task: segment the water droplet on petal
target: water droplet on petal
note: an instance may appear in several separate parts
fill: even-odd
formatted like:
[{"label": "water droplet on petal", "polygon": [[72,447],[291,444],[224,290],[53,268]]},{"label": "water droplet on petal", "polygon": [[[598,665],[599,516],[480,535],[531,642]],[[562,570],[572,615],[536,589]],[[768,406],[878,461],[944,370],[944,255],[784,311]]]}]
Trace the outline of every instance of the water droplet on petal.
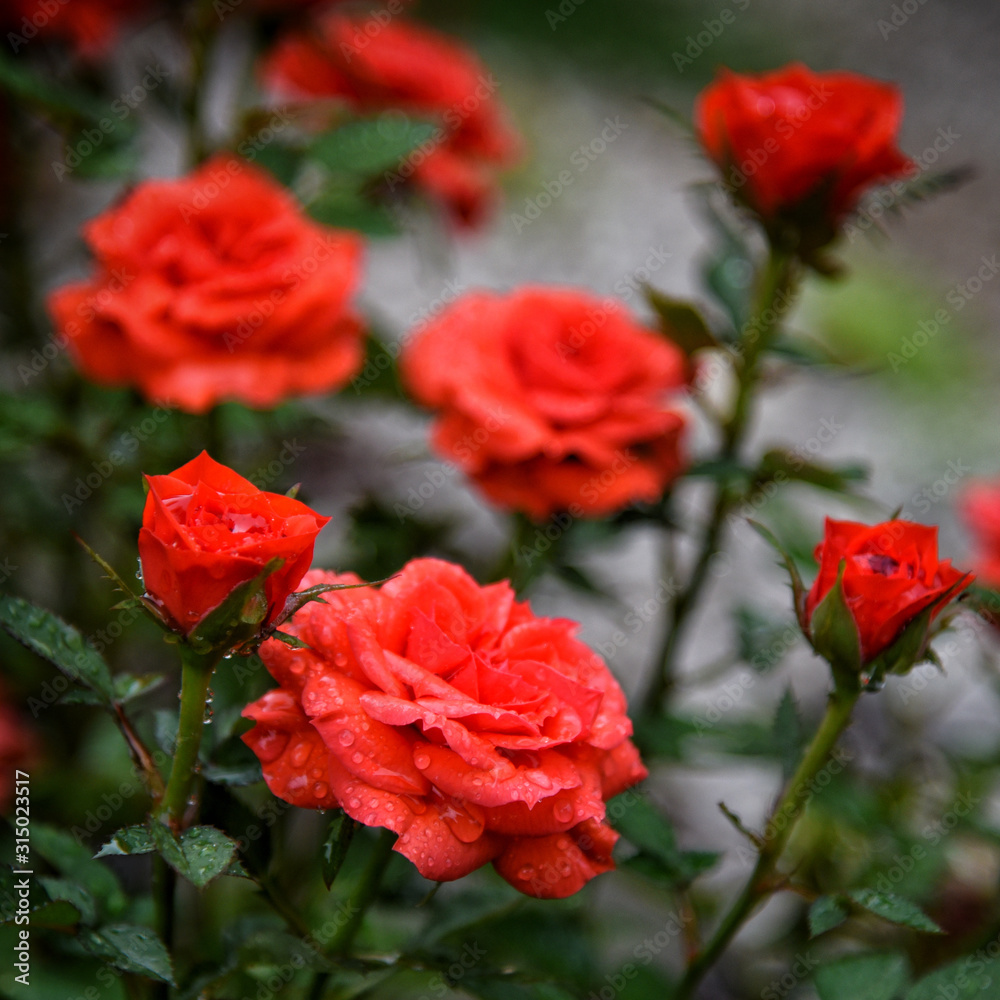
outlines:
[{"label": "water droplet on petal", "polygon": [[351,746],[355,740],[354,734],[348,729],[342,729],[338,735],[338,741],[342,746],[347,747]]},{"label": "water droplet on petal", "polygon": [[361,801],[360,798],[354,797],[349,800],[349,804],[352,809],[359,809],[361,805]]},{"label": "water droplet on petal", "polygon": [[322,799],[326,797],[329,791],[329,788],[327,784],[323,782],[317,782],[313,787],[313,794],[318,799]]},{"label": "water droplet on petal", "polygon": [[364,758],[363,754],[360,751],[356,751],[352,756],[352,760],[355,764],[359,764],[363,762]]},{"label": "water droplet on petal", "polygon": [[553,811],[556,820],[561,823],[569,822],[573,819],[574,813],[572,804],[568,801],[564,800],[556,804]]},{"label": "water droplet on petal", "polygon": [[517,873],[517,877],[522,880],[527,881],[531,880],[535,874],[535,868],[529,864],[521,867]]},{"label": "water droplet on petal", "polygon": [[291,762],[294,767],[300,767],[304,766],[310,755],[310,749],[309,745],[303,742],[298,744],[292,753]]},{"label": "water droplet on petal", "polygon": [[431,760],[429,754],[422,752],[417,752],[413,758],[414,764],[417,768],[422,770],[430,766]]},{"label": "water droplet on petal", "polygon": [[529,773],[528,776],[531,781],[538,786],[544,789],[548,789],[552,787],[552,781],[544,772],[536,770]]},{"label": "water droplet on petal", "polygon": [[337,667],[342,668],[346,667],[348,661],[347,656],[343,653],[337,653],[334,658],[334,662]]}]

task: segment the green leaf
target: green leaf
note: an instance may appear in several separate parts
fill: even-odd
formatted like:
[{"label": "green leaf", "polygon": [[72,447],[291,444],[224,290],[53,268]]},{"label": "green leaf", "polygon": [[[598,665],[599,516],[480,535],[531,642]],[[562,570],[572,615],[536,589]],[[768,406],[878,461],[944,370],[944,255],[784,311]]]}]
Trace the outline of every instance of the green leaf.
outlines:
[{"label": "green leaf", "polygon": [[908,967],[905,955],[894,953],[872,953],[848,957],[833,962],[817,970],[814,983],[821,1000],[895,1000],[908,981]]},{"label": "green leaf", "polygon": [[338,810],[332,819],[322,846],[323,877],[327,890],[331,888],[341,868],[346,857],[352,840],[356,825],[354,820],[342,811]]},{"label": "green leaf", "polygon": [[837,467],[830,467],[804,461],[794,452],[773,449],[765,453],[761,458],[755,478],[758,482],[792,480],[810,484],[829,491],[841,493],[850,492],[853,485],[866,480],[868,476],[867,467],[860,465],[848,465]]},{"label": "green leaf", "polygon": [[[77,893],[90,899],[90,909],[94,903],[82,887],[43,877],[36,879],[15,874],[10,865],[0,864],[0,924],[12,924],[20,913],[29,912],[31,925],[63,928],[72,926],[80,920],[82,910],[66,897]],[[22,898],[18,883],[26,878],[29,884],[28,909],[18,908]],[[56,895],[50,894],[47,882],[52,882]]]},{"label": "green leaf", "polygon": [[633,792],[626,792],[608,802],[608,816],[613,826],[649,860],[653,861],[658,871],[676,886],[684,886],[691,882],[696,876],[714,865],[719,855],[712,852],[684,852],[677,849],[674,831],[667,819],[658,813],[648,800]]},{"label": "green leaf", "polygon": [[787,686],[776,711],[773,729],[774,746],[782,766],[783,777],[787,780],[794,772],[798,764],[805,740],[805,733],[791,686]]},{"label": "green leaf", "polygon": [[196,826],[184,831],[179,840],[166,826],[154,821],[150,828],[156,848],[170,866],[200,889],[229,868],[236,851],[236,843],[221,831],[211,826]]},{"label": "green leaf", "polygon": [[110,671],[105,661],[86,641],[80,632],[52,613],[17,597],[2,595],[0,599],[0,625],[15,639],[57,667],[69,678],[85,685],[99,695],[106,706],[112,706],[114,701],[114,687]]},{"label": "green leaf", "polygon": [[701,315],[691,304],[671,298],[647,285],[645,292],[648,301],[660,319],[662,332],[689,356],[701,349],[718,347],[719,343]]},{"label": "green leaf", "polygon": [[373,203],[360,191],[345,192],[339,189],[325,191],[306,205],[307,215],[325,225],[354,230],[375,237],[392,236],[399,234],[400,228],[391,212],[385,205]]},{"label": "green leaf", "polygon": [[94,899],[86,889],[72,881],[46,876],[39,876],[38,881],[45,889],[50,899],[71,906],[76,914],[69,920],[65,919],[66,910],[64,904],[61,908],[55,903],[51,906],[41,908],[31,919],[32,924],[48,921],[47,926],[53,926],[68,923],[75,923],[80,920],[87,924],[93,924],[97,919],[97,909]]},{"label": "green leaf", "polygon": [[116,700],[119,704],[123,705],[162,685],[166,679],[164,675],[151,674],[141,675],[123,674],[119,673],[114,676],[114,687]]},{"label": "green leaf", "polygon": [[550,982],[524,982],[514,978],[518,974],[503,974],[497,973],[488,977],[471,975],[464,977],[460,982],[462,990],[482,1000],[574,1000],[574,996],[561,986]]},{"label": "green leaf", "polygon": [[748,518],[748,524],[778,552],[789,575],[793,594],[793,605],[797,619],[801,627],[805,630],[805,604],[807,592],[795,563],[790,554],[786,551],[773,533],[763,525],[756,521]]},{"label": "green leaf", "polygon": [[849,916],[848,910],[838,896],[821,896],[811,905],[808,915],[808,920],[810,931],[810,937],[816,937],[842,924]]},{"label": "green leaf", "polygon": [[50,825],[41,823],[32,825],[32,848],[67,879],[84,887],[97,903],[101,913],[108,915],[117,915],[125,909],[127,900],[113,872],[103,864],[92,857],[90,850],[68,832]]},{"label": "green leaf", "polygon": [[848,892],[850,899],[863,908],[887,921],[927,933],[940,934],[944,931],[913,902],[903,897],[888,893],[884,893],[868,888],[862,888]]},{"label": "green leaf", "polygon": [[150,831],[145,825],[133,825],[120,829],[105,843],[94,857],[99,858],[103,857],[151,853],[156,850],[156,844]]},{"label": "green leaf", "polygon": [[434,124],[402,118],[352,122],[319,137],[311,146],[308,154],[331,171],[371,176],[398,166],[405,157],[418,147],[443,135],[443,129]]},{"label": "green leaf", "polygon": [[129,924],[106,925],[98,930],[84,932],[78,939],[85,949],[96,956],[103,958],[113,966],[124,971],[142,974],[162,982],[175,983],[170,955],[160,938],[150,928]]},{"label": "green leaf", "polygon": [[905,995],[905,1000],[1000,1000],[1000,956],[992,956],[985,949],[960,959],[932,973],[920,980]]}]

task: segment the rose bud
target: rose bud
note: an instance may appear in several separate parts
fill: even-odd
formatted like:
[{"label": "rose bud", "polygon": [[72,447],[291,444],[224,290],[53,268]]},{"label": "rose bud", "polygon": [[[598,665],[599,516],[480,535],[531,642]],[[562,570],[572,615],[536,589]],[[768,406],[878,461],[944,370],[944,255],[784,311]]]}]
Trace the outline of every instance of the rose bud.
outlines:
[{"label": "rose bud", "polygon": [[254,630],[274,623],[311,564],[316,536],[329,520],[293,498],[263,491],[204,452],[170,474],[146,477],[149,488],[138,543],[143,580],[147,595],[174,630],[187,636],[238,587],[260,576],[273,561],[281,561],[263,581],[262,594],[267,608]]},{"label": "rose bud", "polygon": [[603,517],[637,501],[655,502],[686,467],[681,441],[686,419],[677,405],[686,386],[689,365],[681,349],[662,335],[642,325],[619,303],[571,288],[524,287],[505,295],[491,292],[468,293],[413,332],[400,359],[405,383],[417,400],[439,412],[433,430],[433,443],[440,456],[463,470],[492,502],[542,521],[562,511],[576,517]]},{"label": "rose bud", "polygon": [[759,216],[774,242],[804,253],[830,242],[866,187],[911,173],[915,165],[894,146],[902,112],[902,97],[894,86],[848,72],[814,73],[802,64],[795,64],[758,76],[736,74],[726,69],[697,98],[694,116],[698,140],[722,173],[723,181],[735,198]]},{"label": "rose bud", "polygon": [[[273,640],[261,646],[261,658],[280,685],[244,710],[257,725],[242,737],[262,761],[264,777],[273,794],[299,808],[342,809],[357,822],[398,833],[395,850],[410,859],[425,878],[444,882],[459,878],[489,862],[514,888],[535,897],[560,898],[576,892],[591,878],[614,867],[610,852],[618,836],[606,821],[606,801],[647,776],[631,737],[623,693],[603,660],[574,636],[578,626],[569,621],[536,617],[526,603],[517,602],[507,581],[480,587],[461,567],[434,559],[417,559],[380,588],[340,589],[297,611],[286,628],[307,646],[294,649]],[[357,577],[315,571],[305,578],[308,584],[356,584]]]},{"label": "rose bud", "polygon": [[938,560],[936,528],[897,519],[874,526],[826,519],[824,539],[814,551],[820,569],[804,603],[804,625],[816,651],[829,660],[835,671],[850,674],[867,673],[876,686],[887,672],[904,673],[927,655],[927,645],[931,635],[931,624],[955,596],[972,582],[972,574],[959,572],[946,560]]},{"label": "rose bud", "polygon": [[336,390],[362,366],[364,324],[350,303],[361,276],[361,240],[356,234],[319,225],[304,214],[290,193],[263,171],[236,157],[219,155],[185,178],[143,182],[119,205],[88,222],[83,233],[99,264],[92,279],[59,288],[49,298],[48,309],[75,362],[87,377],[103,385],[135,387],[148,399],[199,414],[224,401],[234,400],[255,408],[272,408],[292,396]]}]

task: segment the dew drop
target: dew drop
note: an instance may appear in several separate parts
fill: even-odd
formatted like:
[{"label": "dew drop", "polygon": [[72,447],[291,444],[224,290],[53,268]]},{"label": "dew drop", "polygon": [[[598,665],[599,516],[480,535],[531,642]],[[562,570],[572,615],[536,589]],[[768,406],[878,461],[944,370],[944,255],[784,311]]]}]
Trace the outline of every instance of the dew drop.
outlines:
[{"label": "dew drop", "polygon": [[552,781],[543,771],[531,771],[528,776],[531,781],[538,786],[544,789],[548,789],[552,787]]},{"label": "dew drop", "polygon": [[327,784],[323,782],[317,782],[313,787],[313,793],[317,799],[322,799],[326,797],[329,791],[329,788]]},{"label": "dew drop", "polygon": [[294,750],[291,757],[291,762],[294,767],[300,767],[304,766],[308,759],[310,754],[310,749],[307,743],[299,743]]},{"label": "dew drop", "polygon": [[334,658],[334,662],[336,666],[340,668],[344,668],[348,664],[347,656],[343,653],[337,653]]},{"label": "dew drop", "polygon": [[355,764],[359,764],[363,762],[364,758],[363,754],[360,751],[356,751],[352,756],[352,760]]},{"label": "dew drop", "polygon": [[361,806],[361,802],[360,798],[354,797],[350,799],[349,804],[352,809],[359,809]]},{"label": "dew drop", "polygon": [[339,732],[337,739],[341,746],[347,747],[351,746],[355,740],[354,734],[349,729],[344,729]]},{"label": "dew drop", "polygon": [[535,874],[535,868],[529,864],[521,867],[517,873],[519,879],[527,881],[532,879]]},{"label": "dew drop", "polygon": [[431,762],[430,757],[427,753],[419,752],[414,755],[413,761],[416,767],[422,770],[428,768]]},{"label": "dew drop", "polygon": [[558,822],[563,823],[571,821],[574,815],[573,807],[571,803],[565,800],[556,804],[553,811],[555,817]]},{"label": "dew drop", "polygon": [[310,770],[310,776],[315,779],[319,779],[323,777],[323,772],[322,768],[317,767]]}]

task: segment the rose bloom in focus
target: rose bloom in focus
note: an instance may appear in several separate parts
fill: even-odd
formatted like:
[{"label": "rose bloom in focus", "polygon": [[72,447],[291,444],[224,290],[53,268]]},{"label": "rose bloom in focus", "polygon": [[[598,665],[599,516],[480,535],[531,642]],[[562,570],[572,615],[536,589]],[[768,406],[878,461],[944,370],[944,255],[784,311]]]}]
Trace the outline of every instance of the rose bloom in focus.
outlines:
[{"label": "rose bloom in focus", "polygon": [[[567,620],[536,618],[505,582],[481,587],[460,567],[435,559],[418,559],[382,587],[335,591],[296,612],[288,629],[310,647],[296,650],[273,640],[261,647],[262,658],[279,685],[243,712],[257,723],[243,738],[261,760],[265,779],[274,795],[300,808],[338,808],[365,825],[386,827],[400,836],[394,848],[412,861],[425,878],[446,881],[459,878],[490,861],[505,880],[528,895],[554,899],[573,894],[596,875],[614,867],[610,852],[618,836],[605,822],[605,801],[647,776],[633,743],[623,694],[602,659],[574,637],[577,626]],[[358,583],[354,575],[311,572],[307,585]]]},{"label": "rose bloom in focus", "polygon": [[805,612],[807,621],[837,581],[840,564],[844,561],[843,592],[860,638],[862,664],[869,663],[895,641],[906,626],[928,608],[932,608],[931,619],[936,618],[951,598],[971,583],[973,576],[954,569],[948,560],[938,559],[937,528],[900,520],[891,521],[871,526],[849,521],[835,521],[827,518],[824,537],[814,552],[820,569],[806,600]]},{"label": "rose bloom in focus", "polygon": [[976,561],[975,570],[980,583],[994,590],[1000,590],[1000,480],[974,482],[964,490],[959,502],[959,510],[966,525],[973,535],[976,542]]},{"label": "rose bloom in focus", "polygon": [[390,188],[408,181],[444,208],[458,225],[473,226],[483,220],[495,198],[497,169],[517,160],[521,144],[496,97],[496,81],[474,54],[446,36],[396,17],[381,22],[372,15],[342,13],[336,8],[318,19],[311,30],[294,30],[283,37],[265,59],[262,70],[265,84],[282,96],[294,98],[335,98],[356,113],[370,114],[393,110],[439,125],[432,137],[408,155],[389,177]]},{"label": "rose bloom in focus", "polygon": [[256,577],[272,559],[280,558],[285,562],[265,579],[264,591],[269,609],[265,624],[273,623],[311,564],[316,536],[329,520],[291,497],[261,491],[252,483],[203,453],[170,474],[147,476],[148,491],[138,543],[143,581],[147,594],[182,634],[188,634],[205,615],[223,602],[237,586]]},{"label": "rose bloom in focus", "polygon": [[363,324],[350,302],[360,279],[362,243],[356,234],[317,225],[304,215],[290,194],[261,170],[223,154],[183,179],[142,183],[119,205],[88,223],[83,233],[98,262],[94,278],[55,290],[47,303],[57,328],[84,375],[101,384],[133,386],[150,399],[198,414],[223,401],[235,400],[256,408],[270,408],[295,395],[336,390],[359,369],[363,355]]},{"label": "rose bloom in focus", "polygon": [[404,379],[414,398],[439,412],[433,430],[433,445],[443,458],[458,465],[494,503],[543,520],[564,510],[573,516],[602,517],[637,501],[655,502],[686,465],[680,446],[685,417],[669,405],[685,387],[688,363],[679,348],[659,334],[639,325],[620,304],[572,288],[526,287],[506,295],[483,291],[467,294],[412,333],[400,360]]},{"label": "rose bloom in focus", "polygon": [[849,72],[814,73],[799,63],[757,76],[736,74],[726,69],[697,99],[694,117],[699,140],[734,195],[762,218],[770,232],[790,226],[810,247],[819,247],[832,239],[866,187],[911,173],[914,165],[895,145],[902,114],[902,99],[897,87]]}]

